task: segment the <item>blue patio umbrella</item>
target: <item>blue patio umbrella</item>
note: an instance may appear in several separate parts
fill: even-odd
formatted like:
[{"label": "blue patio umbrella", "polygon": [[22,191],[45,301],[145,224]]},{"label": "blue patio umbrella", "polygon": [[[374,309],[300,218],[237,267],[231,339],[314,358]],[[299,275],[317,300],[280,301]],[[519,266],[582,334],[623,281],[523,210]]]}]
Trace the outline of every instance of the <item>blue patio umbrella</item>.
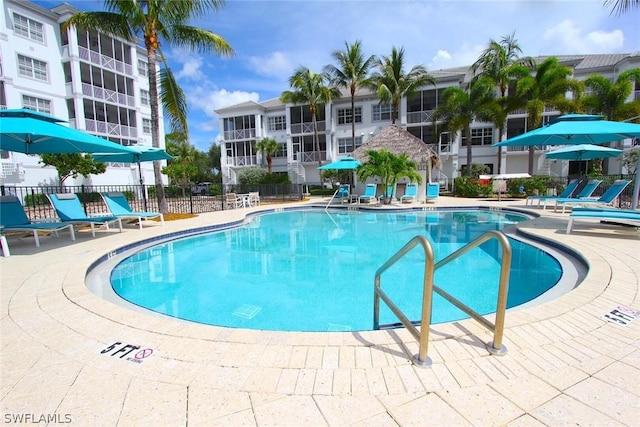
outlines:
[{"label": "blue patio umbrella", "polygon": [[141,162],[167,160],[173,159],[173,157],[164,150],[159,148],[144,146],[135,146],[131,147],[134,151],[129,153],[97,153],[91,154],[96,162],[116,162],[137,163],[140,177],[140,184],[143,185],[143,179],[140,164]]},{"label": "blue patio umbrella", "polygon": [[320,170],[351,170],[355,169],[363,164],[351,156],[346,156],[334,162],[327,164],[321,166],[316,169]]},{"label": "blue patio umbrella", "polygon": [[92,153],[99,152],[128,153],[134,152],[133,149],[60,124],[66,121],[29,109],[15,109],[13,110],[0,110],[0,149],[2,150],[32,154]]},{"label": "blue patio umbrella", "polygon": [[617,157],[622,154],[623,150],[620,150],[602,146],[589,144],[579,144],[565,147],[555,150],[546,153],[545,157],[548,159],[574,160],[578,161],[605,158],[612,158]]},{"label": "blue patio umbrella", "polygon": [[[592,115],[571,114],[560,117],[548,125],[492,145],[496,147],[509,146],[528,146],[592,144],[597,145],[624,139],[640,137],[640,124],[605,120],[600,116]],[[636,176],[632,201],[632,209],[636,208],[638,204],[638,194],[640,190],[640,172]],[[640,159],[637,166],[640,171]]]}]

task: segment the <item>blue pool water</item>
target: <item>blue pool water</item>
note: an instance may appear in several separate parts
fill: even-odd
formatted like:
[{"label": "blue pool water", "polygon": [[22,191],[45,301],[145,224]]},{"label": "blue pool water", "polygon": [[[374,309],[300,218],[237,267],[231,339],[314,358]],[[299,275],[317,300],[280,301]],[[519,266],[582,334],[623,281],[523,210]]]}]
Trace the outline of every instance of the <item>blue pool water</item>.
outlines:
[{"label": "blue pool water", "polygon": [[[299,210],[259,215],[243,226],[171,241],[141,251],[120,262],[111,273],[111,284],[117,294],[129,302],[163,314],[205,324],[266,330],[307,331],[343,331],[368,330],[372,328],[374,272],[391,256],[417,234],[426,235],[433,245],[437,261],[489,230],[495,230],[528,218],[519,215],[496,211],[474,210],[459,211],[363,212],[327,212],[316,210]],[[434,283],[483,314],[495,312],[500,264],[500,247],[496,241],[489,241],[470,253],[436,271]],[[508,307],[522,304],[540,295],[557,283],[562,274],[559,261],[537,248],[510,238],[513,251]],[[417,248],[381,276],[383,289],[411,319],[420,319],[424,258],[423,251]],[[432,323],[449,322],[467,316],[435,294]],[[397,322],[390,311],[382,304],[381,324]]]}]

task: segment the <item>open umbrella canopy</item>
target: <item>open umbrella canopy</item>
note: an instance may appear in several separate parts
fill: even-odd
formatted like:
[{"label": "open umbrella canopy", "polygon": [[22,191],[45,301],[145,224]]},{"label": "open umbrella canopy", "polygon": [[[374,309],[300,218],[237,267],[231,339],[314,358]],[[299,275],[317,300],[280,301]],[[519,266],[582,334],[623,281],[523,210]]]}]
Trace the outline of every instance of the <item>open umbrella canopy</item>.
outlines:
[{"label": "open umbrella canopy", "polygon": [[132,149],[60,124],[66,121],[29,109],[0,110],[0,150],[19,152],[27,154],[42,154],[49,153],[53,154],[72,153],[104,153],[108,152],[119,153],[130,153],[135,151]]},{"label": "open umbrella canopy", "polygon": [[137,163],[151,161],[170,160],[174,158],[164,150],[159,148],[144,146],[132,146],[131,148],[134,152],[122,153],[96,153],[92,154],[95,161],[102,162],[120,162]]},{"label": "open umbrella canopy", "polygon": [[361,162],[350,156],[345,157],[340,159],[334,162],[318,167],[317,169],[322,170],[351,170],[355,169],[361,165]]},{"label": "open umbrella canopy", "polygon": [[617,157],[622,154],[622,150],[597,145],[585,144],[579,144],[558,149],[548,152],[545,155],[547,159],[575,160],[578,161],[605,158],[610,158]]},{"label": "open umbrella canopy", "polygon": [[640,124],[602,120],[601,116],[572,114],[559,117],[554,123],[548,125],[492,145],[497,147],[504,146],[560,145],[589,144],[600,144],[630,138],[640,137]]}]

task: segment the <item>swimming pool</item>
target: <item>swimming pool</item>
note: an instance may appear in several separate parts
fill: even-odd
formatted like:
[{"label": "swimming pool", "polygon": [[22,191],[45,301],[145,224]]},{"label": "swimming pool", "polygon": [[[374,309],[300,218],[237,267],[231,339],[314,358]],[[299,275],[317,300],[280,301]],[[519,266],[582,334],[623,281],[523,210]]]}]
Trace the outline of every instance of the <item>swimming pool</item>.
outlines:
[{"label": "swimming pool", "polygon": [[[425,235],[433,245],[437,261],[489,230],[500,230],[528,217],[503,211],[479,210],[409,211],[403,212],[343,211],[332,212],[305,209],[256,215],[244,225],[216,232],[176,239],[141,250],[119,262],[111,272],[110,281],[115,293],[130,303],[166,315],[205,324],[266,330],[305,331],[345,331],[368,330],[372,329],[373,281],[375,270],[416,234]],[[435,283],[459,299],[473,302],[473,308],[482,314],[495,311],[500,263],[498,243],[489,241],[465,256],[436,271]],[[558,260],[536,247],[511,238],[513,257],[508,306],[513,307],[534,299],[554,286],[563,274]],[[383,275],[383,288],[412,319],[419,319],[424,255],[416,249]],[[467,316],[434,294],[433,323],[449,322]],[[394,323],[398,320],[384,306],[381,310],[381,323]]]}]

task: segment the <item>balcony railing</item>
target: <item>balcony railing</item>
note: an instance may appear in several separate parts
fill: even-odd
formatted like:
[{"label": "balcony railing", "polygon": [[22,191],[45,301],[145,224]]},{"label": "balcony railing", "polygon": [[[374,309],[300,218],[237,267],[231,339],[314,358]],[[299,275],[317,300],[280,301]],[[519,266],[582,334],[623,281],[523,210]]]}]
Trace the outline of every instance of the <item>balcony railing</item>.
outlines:
[{"label": "balcony railing", "polygon": [[226,157],[226,166],[252,166],[257,164],[256,156],[238,156],[234,157]]},{"label": "balcony railing", "polygon": [[407,124],[416,123],[426,123],[431,122],[434,110],[428,110],[424,111],[411,112],[407,113]]},{"label": "balcony railing", "polygon": [[120,93],[112,90],[99,87],[91,85],[86,83],[82,83],[82,89],[83,95],[88,96],[95,98],[122,105],[131,106],[131,107],[135,106],[135,98],[132,96]]},{"label": "balcony railing", "polygon": [[[301,123],[291,124],[291,134],[299,134],[314,133],[314,128],[312,122]],[[316,121],[318,132],[324,132],[326,129],[326,121]]]},{"label": "balcony railing", "polygon": [[129,76],[133,75],[133,69],[132,65],[126,63],[90,50],[84,47],[79,46],[79,57],[84,60],[100,66],[106,69],[112,70]]},{"label": "balcony railing", "polygon": [[[294,160],[298,161],[302,163],[307,163],[318,162],[318,156],[316,152],[298,152],[294,154]],[[326,151],[320,151],[319,155],[322,162],[327,160],[327,155]]]},{"label": "balcony railing", "polygon": [[85,123],[86,131],[90,132],[94,132],[102,134],[135,138],[137,137],[137,128],[123,125],[100,121],[89,119],[85,119]]},{"label": "balcony railing", "polygon": [[228,131],[224,131],[224,141],[235,140],[239,140],[254,139],[256,136],[256,128],[251,128],[249,129],[243,129]]}]

